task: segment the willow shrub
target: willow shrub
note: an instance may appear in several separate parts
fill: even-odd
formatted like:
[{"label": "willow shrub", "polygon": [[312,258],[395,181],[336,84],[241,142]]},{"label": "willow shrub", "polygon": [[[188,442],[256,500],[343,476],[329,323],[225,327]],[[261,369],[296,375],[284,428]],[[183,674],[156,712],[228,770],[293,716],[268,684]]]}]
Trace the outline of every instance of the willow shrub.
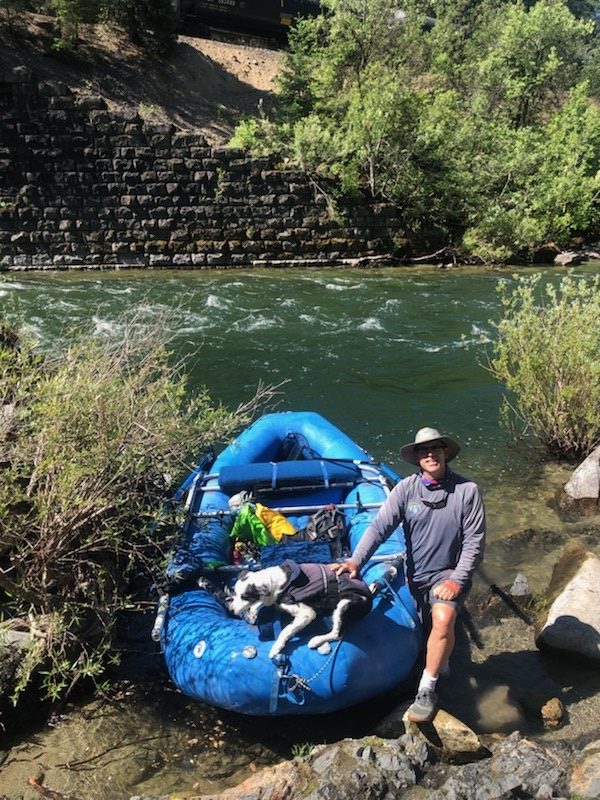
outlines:
[{"label": "willow shrub", "polygon": [[566,275],[557,287],[551,283],[542,283],[542,275],[518,278],[515,286],[504,282],[499,287],[502,297],[503,313],[489,366],[490,371],[510,391],[510,397],[504,397],[503,413],[504,422],[512,426],[517,422],[523,430],[534,435],[552,455],[574,459],[585,457],[600,441],[600,275],[588,280]]},{"label": "willow shrub", "polygon": [[149,583],[163,555],[169,527],[156,527],[156,519],[175,482],[205,446],[227,438],[249,421],[258,404],[270,397],[270,388],[261,388],[248,404],[232,411],[213,403],[205,390],[190,396],[182,365],[174,362],[168,339],[169,320],[163,319],[149,327],[132,316],[121,320],[119,341],[84,332],[71,338],[58,356],[37,356],[32,345],[7,326],[0,325],[0,461],[3,467],[0,483],[0,595],[3,617],[0,630],[19,629],[31,632],[34,643],[22,661],[15,696],[27,685],[32,675],[43,674],[44,693],[53,699],[63,695],[84,675],[97,681],[111,655],[112,634],[117,613],[130,603],[131,578]]}]

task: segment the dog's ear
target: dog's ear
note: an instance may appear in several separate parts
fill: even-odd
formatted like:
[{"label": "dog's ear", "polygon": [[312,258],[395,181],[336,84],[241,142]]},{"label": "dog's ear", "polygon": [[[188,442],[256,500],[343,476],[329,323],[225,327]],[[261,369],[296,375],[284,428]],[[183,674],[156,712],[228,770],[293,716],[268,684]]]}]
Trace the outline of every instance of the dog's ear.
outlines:
[{"label": "dog's ear", "polygon": [[238,574],[237,580],[244,580],[248,577],[249,573],[249,570],[245,569]]}]

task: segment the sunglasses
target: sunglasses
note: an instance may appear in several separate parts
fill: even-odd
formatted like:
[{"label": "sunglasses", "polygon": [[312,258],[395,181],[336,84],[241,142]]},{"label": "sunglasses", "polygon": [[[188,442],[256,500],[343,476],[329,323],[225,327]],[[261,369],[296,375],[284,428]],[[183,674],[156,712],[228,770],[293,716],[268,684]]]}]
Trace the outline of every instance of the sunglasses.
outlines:
[{"label": "sunglasses", "polygon": [[433,445],[425,446],[417,446],[415,449],[418,456],[422,457],[427,455],[430,453],[435,453],[446,449],[444,445],[438,444]]},{"label": "sunglasses", "polygon": [[427,507],[433,509],[439,509],[443,508],[447,505],[448,495],[447,493],[441,500],[435,501],[429,501],[422,499],[423,504]]}]

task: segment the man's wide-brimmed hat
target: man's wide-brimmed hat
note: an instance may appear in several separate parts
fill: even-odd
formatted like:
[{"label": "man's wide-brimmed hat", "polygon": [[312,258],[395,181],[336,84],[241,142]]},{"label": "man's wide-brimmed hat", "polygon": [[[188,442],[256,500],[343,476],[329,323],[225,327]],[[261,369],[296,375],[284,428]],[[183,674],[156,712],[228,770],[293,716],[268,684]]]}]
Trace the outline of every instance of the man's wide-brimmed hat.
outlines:
[{"label": "man's wide-brimmed hat", "polygon": [[419,459],[416,452],[417,446],[436,441],[440,441],[447,449],[446,461],[449,462],[454,459],[461,449],[459,444],[449,436],[440,434],[436,428],[426,427],[417,431],[414,442],[409,443],[402,447],[400,452],[403,459],[409,463],[415,465],[419,465]]}]

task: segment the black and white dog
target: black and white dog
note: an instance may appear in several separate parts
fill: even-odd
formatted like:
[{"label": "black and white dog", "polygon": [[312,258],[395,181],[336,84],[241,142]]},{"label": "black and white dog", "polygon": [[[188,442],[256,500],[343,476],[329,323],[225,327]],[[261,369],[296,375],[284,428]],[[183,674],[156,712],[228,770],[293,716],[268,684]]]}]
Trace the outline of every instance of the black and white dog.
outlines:
[{"label": "black and white dog", "polygon": [[322,644],[340,639],[343,622],[348,616],[357,617],[365,615],[371,610],[372,596],[368,586],[361,580],[349,577],[347,573],[338,576],[325,564],[302,563],[286,560],[280,565],[253,572],[242,572],[234,585],[232,596],[227,601],[228,607],[234,614],[245,617],[251,624],[255,623],[260,605],[275,606],[291,616],[293,620],[281,630],[269,653],[271,658],[281,653],[288,641],[315,619],[318,613],[333,612],[332,618],[333,624],[329,633],[312,637],[307,644],[311,648],[317,648]]}]

